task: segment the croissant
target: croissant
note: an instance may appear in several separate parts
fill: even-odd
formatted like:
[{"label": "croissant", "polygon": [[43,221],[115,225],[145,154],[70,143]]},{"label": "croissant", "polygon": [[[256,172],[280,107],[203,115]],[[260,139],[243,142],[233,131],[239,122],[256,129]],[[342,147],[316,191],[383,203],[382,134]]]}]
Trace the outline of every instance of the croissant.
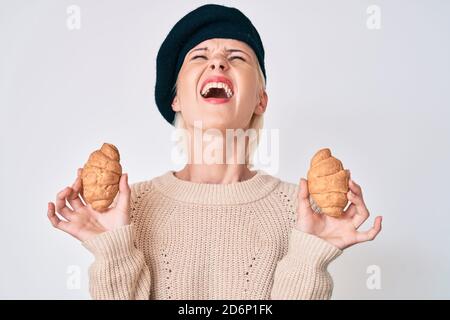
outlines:
[{"label": "croissant", "polygon": [[82,186],[82,195],[86,202],[91,205],[93,209],[100,212],[104,212],[112,203],[119,189],[119,183],[122,172],[122,168],[120,164],[120,155],[118,150],[114,145],[107,143],[103,143],[102,147],[90,154],[89,158],[84,166],[81,174]]},{"label": "croissant", "polygon": [[344,169],[341,161],[332,156],[330,149],[325,148],[316,152],[316,153],[311,160],[310,168],[307,174],[308,183],[308,187],[312,200],[312,204],[316,206],[323,213],[333,217],[338,217],[342,215],[344,209],[348,202],[347,197],[349,177],[349,171]]}]

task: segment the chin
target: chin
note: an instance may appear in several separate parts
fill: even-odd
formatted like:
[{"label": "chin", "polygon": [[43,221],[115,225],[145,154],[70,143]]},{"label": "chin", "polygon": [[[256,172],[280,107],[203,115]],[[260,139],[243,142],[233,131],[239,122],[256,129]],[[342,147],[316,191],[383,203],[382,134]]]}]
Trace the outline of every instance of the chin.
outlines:
[{"label": "chin", "polygon": [[204,119],[202,123],[202,128],[203,130],[212,129],[224,130],[232,128],[234,128],[233,121],[226,121],[228,120],[222,117],[215,117],[217,118],[208,119]]}]

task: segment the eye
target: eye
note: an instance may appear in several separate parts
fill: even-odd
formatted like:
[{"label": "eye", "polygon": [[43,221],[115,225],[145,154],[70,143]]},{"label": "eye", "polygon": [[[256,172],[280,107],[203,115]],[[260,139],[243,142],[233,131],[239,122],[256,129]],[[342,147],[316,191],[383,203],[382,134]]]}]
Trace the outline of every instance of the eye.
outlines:
[{"label": "eye", "polygon": [[243,57],[239,56],[233,56],[228,59],[232,60],[237,59],[241,59],[242,61],[246,61]]},{"label": "eye", "polygon": [[196,55],[198,56],[194,56],[194,57],[190,59],[192,60],[196,59],[200,57],[206,59],[207,59],[207,57],[203,55]]}]

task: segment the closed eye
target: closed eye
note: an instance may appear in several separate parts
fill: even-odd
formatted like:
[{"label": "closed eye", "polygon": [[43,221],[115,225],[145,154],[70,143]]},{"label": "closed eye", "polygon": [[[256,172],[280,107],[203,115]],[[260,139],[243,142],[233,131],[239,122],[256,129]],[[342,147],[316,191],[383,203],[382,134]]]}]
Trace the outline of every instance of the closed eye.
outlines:
[{"label": "closed eye", "polygon": [[196,55],[198,56],[194,56],[191,60],[192,60],[196,59],[200,57],[207,59],[207,57],[203,55]]},{"label": "closed eye", "polygon": [[[237,59],[241,59],[242,61],[246,61],[243,57],[237,56],[233,56],[228,59],[232,60]],[[196,55],[198,56],[194,56],[194,57],[190,59],[193,60],[194,60],[198,58],[202,58],[207,59],[207,57],[203,55]]]},{"label": "closed eye", "polygon": [[238,56],[233,56],[229,58],[231,59],[229,60],[237,59],[235,58],[240,59],[243,61],[247,61],[242,57]]}]

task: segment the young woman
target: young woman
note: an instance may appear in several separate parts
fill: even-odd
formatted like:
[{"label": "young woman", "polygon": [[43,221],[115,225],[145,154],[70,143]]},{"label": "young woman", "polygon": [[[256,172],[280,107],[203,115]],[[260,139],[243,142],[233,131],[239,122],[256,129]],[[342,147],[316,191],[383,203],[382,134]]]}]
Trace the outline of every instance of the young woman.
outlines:
[{"label": "young woman", "polygon": [[[95,260],[89,270],[91,295],[95,299],[329,299],[334,285],[326,267],[350,245],[374,239],[381,229],[381,217],[377,217],[373,227],[364,233],[357,230],[369,217],[360,186],[350,180],[348,198],[351,203],[341,218],[335,218],[317,213],[312,209],[306,180],[301,178],[299,186],[285,182],[260,170],[251,171],[252,146],[248,138],[244,138],[243,157],[237,144],[227,149],[226,129],[246,131],[261,128],[268,101],[265,85],[264,50],[258,33],[248,18],[237,9],[216,5],[205,5],[189,13],[175,25],[160,48],[157,60],[156,103],[164,118],[184,133],[188,162],[180,172],[169,171],[159,177],[129,185],[127,173],[121,177],[118,196],[105,214],[97,212],[82,199],[80,173],[73,185],[58,193],[55,204],[49,202],[48,217],[53,226],[72,235],[94,254]],[[195,153],[207,154],[212,142],[219,142],[214,161],[198,161]],[[195,140],[195,129],[202,132],[202,144]]]}]

